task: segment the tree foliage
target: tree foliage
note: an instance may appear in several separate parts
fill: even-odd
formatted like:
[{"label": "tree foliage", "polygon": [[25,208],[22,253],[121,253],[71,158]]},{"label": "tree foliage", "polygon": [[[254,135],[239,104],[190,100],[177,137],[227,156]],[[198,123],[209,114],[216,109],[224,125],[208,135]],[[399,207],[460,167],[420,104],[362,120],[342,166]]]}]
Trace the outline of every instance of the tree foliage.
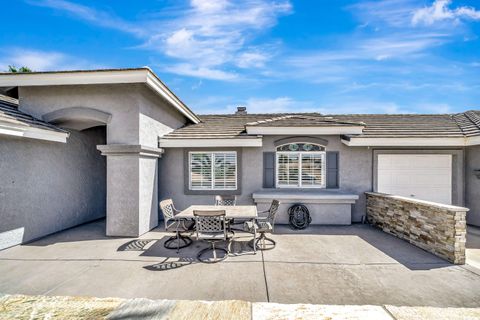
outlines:
[{"label": "tree foliage", "polygon": [[8,68],[8,72],[13,73],[21,73],[32,72],[32,71],[29,67],[25,66],[17,67],[13,65],[9,65]]}]

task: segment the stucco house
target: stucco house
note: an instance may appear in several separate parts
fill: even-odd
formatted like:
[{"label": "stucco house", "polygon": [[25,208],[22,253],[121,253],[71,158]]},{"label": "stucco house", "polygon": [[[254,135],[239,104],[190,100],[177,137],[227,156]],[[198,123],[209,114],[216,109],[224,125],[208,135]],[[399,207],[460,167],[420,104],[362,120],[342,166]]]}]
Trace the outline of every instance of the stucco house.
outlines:
[{"label": "stucco house", "polygon": [[471,208],[466,220],[473,225],[480,225],[480,111],[469,111],[453,114],[408,115],[364,114],[329,114],[311,113],[251,114],[242,107],[235,114],[197,115],[182,102],[149,68],[0,74],[0,224],[0,249],[26,242],[70,227],[106,216],[106,235],[136,237],[158,226],[158,200],[172,197],[177,207],[183,208],[192,204],[211,204],[215,194],[235,194],[240,203],[266,207],[274,198],[282,201],[278,223],[287,223],[287,209],[296,202],[308,206],[314,224],[348,224],[362,221],[366,211],[365,192],[376,191]]}]

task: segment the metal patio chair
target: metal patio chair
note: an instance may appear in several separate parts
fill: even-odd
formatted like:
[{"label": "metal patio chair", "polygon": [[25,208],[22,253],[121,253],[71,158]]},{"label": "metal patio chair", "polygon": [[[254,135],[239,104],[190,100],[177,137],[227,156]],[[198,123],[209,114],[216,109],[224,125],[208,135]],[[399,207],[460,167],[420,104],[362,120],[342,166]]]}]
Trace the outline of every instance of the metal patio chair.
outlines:
[{"label": "metal patio chair", "polygon": [[276,243],[273,239],[267,237],[265,233],[273,233],[274,229],[275,219],[280,203],[278,200],[273,200],[270,207],[268,211],[258,212],[261,213],[268,213],[267,217],[259,217],[254,220],[256,221],[245,221],[244,226],[245,231],[250,232],[255,234],[260,232],[260,236],[249,243],[251,247],[255,249],[264,250],[270,250],[275,247]]},{"label": "metal patio chair", "polygon": [[227,196],[217,195],[215,197],[215,206],[235,206],[236,204],[236,197],[235,195],[231,196]]},{"label": "metal patio chair", "polygon": [[179,249],[187,247],[192,244],[193,240],[181,234],[182,232],[186,232],[192,229],[193,225],[192,221],[188,219],[175,217],[180,211],[176,209],[173,203],[172,199],[167,199],[160,202],[160,207],[163,214],[165,227],[165,231],[170,232],[174,232],[177,234],[171,237],[164,242],[164,247],[168,249],[177,249],[178,253]]},{"label": "metal patio chair", "polygon": [[[225,260],[228,256],[229,250],[216,247],[216,242],[227,241],[227,249],[230,244],[230,239],[228,235],[225,210],[194,210],[196,236],[198,240],[205,240],[211,244],[211,246],[202,250],[197,254],[197,258],[200,262],[209,263],[214,263]],[[213,256],[213,260],[204,259],[202,258],[207,252],[211,252]],[[216,251],[224,252],[224,256],[219,258]]]},{"label": "metal patio chair", "polygon": [[[215,206],[235,206],[236,204],[236,196],[234,195],[227,195],[229,196],[221,195],[216,195],[215,198]],[[243,224],[243,222],[237,222],[236,223],[234,219],[231,219],[227,220],[227,228],[230,232],[234,232],[233,231],[232,225],[239,224]],[[237,230],[239,229],[234,229]]]}]

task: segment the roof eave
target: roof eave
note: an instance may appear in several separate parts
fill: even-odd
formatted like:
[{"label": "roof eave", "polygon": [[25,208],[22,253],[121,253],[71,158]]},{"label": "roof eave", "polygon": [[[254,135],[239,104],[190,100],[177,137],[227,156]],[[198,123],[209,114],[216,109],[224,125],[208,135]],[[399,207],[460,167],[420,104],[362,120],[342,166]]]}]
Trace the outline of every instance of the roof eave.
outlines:
[{"label": "roof eave", "polygon": [[347,137],[342,137],[342,143],[351,147],[460,147],[476,145],[480,145],[480,137],[413,137],[400,137]]},{"label": "roof eave", "polygon": [[182,148],[189,147],[193,148],[202,147],[263,147],[263,141],[261,137],[255,137],[253,138],[186,138],[182,139],[178,138],[173,139],[163,138],[159,138],[159,146],[162,148]]},{"label": "roof eave", "polygon": [[129,69],[86,70],[50,72],[16,73],[0,73],[0,87],[8,87],[15,86],[19,87],[26,86],[42,86],[65,85],[80,85],[103,84],[115,84],[144,83],[155,92],[165,99],[175,108],[194,123],[199,123],[200,119],[157,77],[150,68],[144,67],[145,68]]},{"label": "roof eave", "polygon": [[1,121],[0,122],[0,135],[5,135],[17,137],[28,138],[47,141],[56,142],[66,143],[69,136],[69,132],[63,132],[44,129],[31,127],[26,125],[17,124]]}]

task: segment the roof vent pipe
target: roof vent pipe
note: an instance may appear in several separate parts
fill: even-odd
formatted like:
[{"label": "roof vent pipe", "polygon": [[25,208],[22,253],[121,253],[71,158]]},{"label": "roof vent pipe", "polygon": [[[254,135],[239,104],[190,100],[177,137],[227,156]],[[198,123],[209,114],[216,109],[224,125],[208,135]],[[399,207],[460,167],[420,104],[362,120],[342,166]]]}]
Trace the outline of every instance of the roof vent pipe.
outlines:
[{"label": "roof vent pipe", "polygon": [[243,106],[238,106],[237,109],[238,110],[234,113],[237,115],[246,115],[247,113],[247,108]]}]

